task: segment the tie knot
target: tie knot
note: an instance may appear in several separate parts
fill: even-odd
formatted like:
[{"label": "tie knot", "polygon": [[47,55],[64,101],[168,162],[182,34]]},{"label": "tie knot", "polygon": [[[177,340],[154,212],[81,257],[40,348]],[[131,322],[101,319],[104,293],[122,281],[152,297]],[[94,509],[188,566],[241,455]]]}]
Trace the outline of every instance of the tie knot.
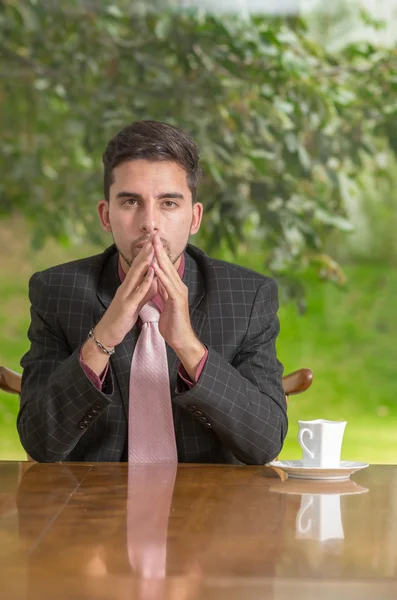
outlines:
[{"label": "tie knot", "polygon": [[151,302],[147,302],[141,309],[139,313],[139,317],[140,317],[143,323],[158,322],[160,317],[160,312],[158,308]]}]

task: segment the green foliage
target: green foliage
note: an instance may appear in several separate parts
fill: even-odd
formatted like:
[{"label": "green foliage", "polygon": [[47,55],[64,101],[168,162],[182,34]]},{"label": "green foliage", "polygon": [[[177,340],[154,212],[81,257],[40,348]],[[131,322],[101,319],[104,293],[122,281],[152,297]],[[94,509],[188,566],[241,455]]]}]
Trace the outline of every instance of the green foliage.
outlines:
[{"label": "green foliage", "polygon": [[[397,153],[397,50],[381,49],[362,43],[349,46],[336,56],[328,53],[309,36],[302,20],[293,24],[259,15],[244,19],[231,15],[216,16],[202,11],[176,11],[159,8],[150,11],[139,2],[133,11],[129,2],[94,4],[77,2],[42,3],[31,0],[9,0],[0,7],[0,47],[3,75],[0,91],[1,161],[5,167],[0,183],[0,214],[6,215],[15,209],[27,215],[32,224],[34,246],[39,247],[49,235],[66,244],[77,238],[100,242],[94,207],[101,194],[101,154],[108,139],[128,122],[146,117],[180,125],[193,135],[201,147],[205,175],[200,196],[206,208],[201,241],[210,252],[224,242],[232,251],[243,242],[260,249],[266,266],[280,273],[292,273],[315,263],[328,276],[341,280],[341,273],[323,250],[329,231],[351,231],[344,207],[349,182],[356,179],[367,156],[374,158],[387,147]],[[379,175],[376,161],[371,162],[373,173]]]},{"label": "green foliage", "polygon": [[397,162],[385,153],[379,162],[384,171],[384,175],[376,181],[365,173],[360,175],[357,184],[351,185],[349,205],[347,207],[351,220],[355,222],[356,228],[353,234],[347,239],[341,239],[341,235],[337,231],[330,237],[327,245],[331,253],[339,261],[344,264],[351,262],[363,264],[380,264],[393,268],[397,263],[397,240],[396,236],[397,224]]}]

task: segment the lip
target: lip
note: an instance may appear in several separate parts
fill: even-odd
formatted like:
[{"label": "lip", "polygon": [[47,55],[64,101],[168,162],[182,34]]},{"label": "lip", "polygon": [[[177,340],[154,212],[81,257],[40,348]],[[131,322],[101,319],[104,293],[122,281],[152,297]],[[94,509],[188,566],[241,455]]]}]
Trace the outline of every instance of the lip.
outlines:
[{"label": "lip", "polygon": [[144,241],[146,242],[142,242],[136,245],[135,247],[137,248],[141,248],[146,244],[148,240]]}]

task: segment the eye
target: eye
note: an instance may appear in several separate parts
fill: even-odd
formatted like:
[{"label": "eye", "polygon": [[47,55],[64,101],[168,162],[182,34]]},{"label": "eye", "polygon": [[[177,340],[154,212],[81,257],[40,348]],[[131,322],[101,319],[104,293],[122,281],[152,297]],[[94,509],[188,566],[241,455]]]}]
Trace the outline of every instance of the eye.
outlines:
[{"label": "eye", "polygon": [[131,205],[135,205],[137,202],[137,200],[133,198],[129,198],[124,201],[124,204]]},{"label": "eye", "polygon": [[164,203],[164,204],[168,209],[168,207],[171,208],[174,206],[176,206],[178,205],[174,202],[170,200],[166,200]]}]

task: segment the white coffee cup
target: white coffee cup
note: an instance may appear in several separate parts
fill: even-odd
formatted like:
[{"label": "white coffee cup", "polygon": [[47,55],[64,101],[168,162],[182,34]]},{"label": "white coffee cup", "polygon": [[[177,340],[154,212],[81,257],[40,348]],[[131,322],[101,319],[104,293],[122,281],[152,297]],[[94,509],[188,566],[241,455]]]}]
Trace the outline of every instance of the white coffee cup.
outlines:
[{"label": "white coffee cup", "polygon": [[319,494],[315,495],[309,494],[302,494],[301,506],[296,518],[296,537],[301,539],[305,538],[323,541],[331,539],[343,539],[344,535],[341,512],[340,499],[340,494]]},{"label": "white coffee cup", "polygon": [[303,451],[303,467],[326,468],[338,468],[340,464],[341,450],[346,421],[332,421],[320,419],[309,421],[298,421],[299,429],[298,438],[298,442]]}]

